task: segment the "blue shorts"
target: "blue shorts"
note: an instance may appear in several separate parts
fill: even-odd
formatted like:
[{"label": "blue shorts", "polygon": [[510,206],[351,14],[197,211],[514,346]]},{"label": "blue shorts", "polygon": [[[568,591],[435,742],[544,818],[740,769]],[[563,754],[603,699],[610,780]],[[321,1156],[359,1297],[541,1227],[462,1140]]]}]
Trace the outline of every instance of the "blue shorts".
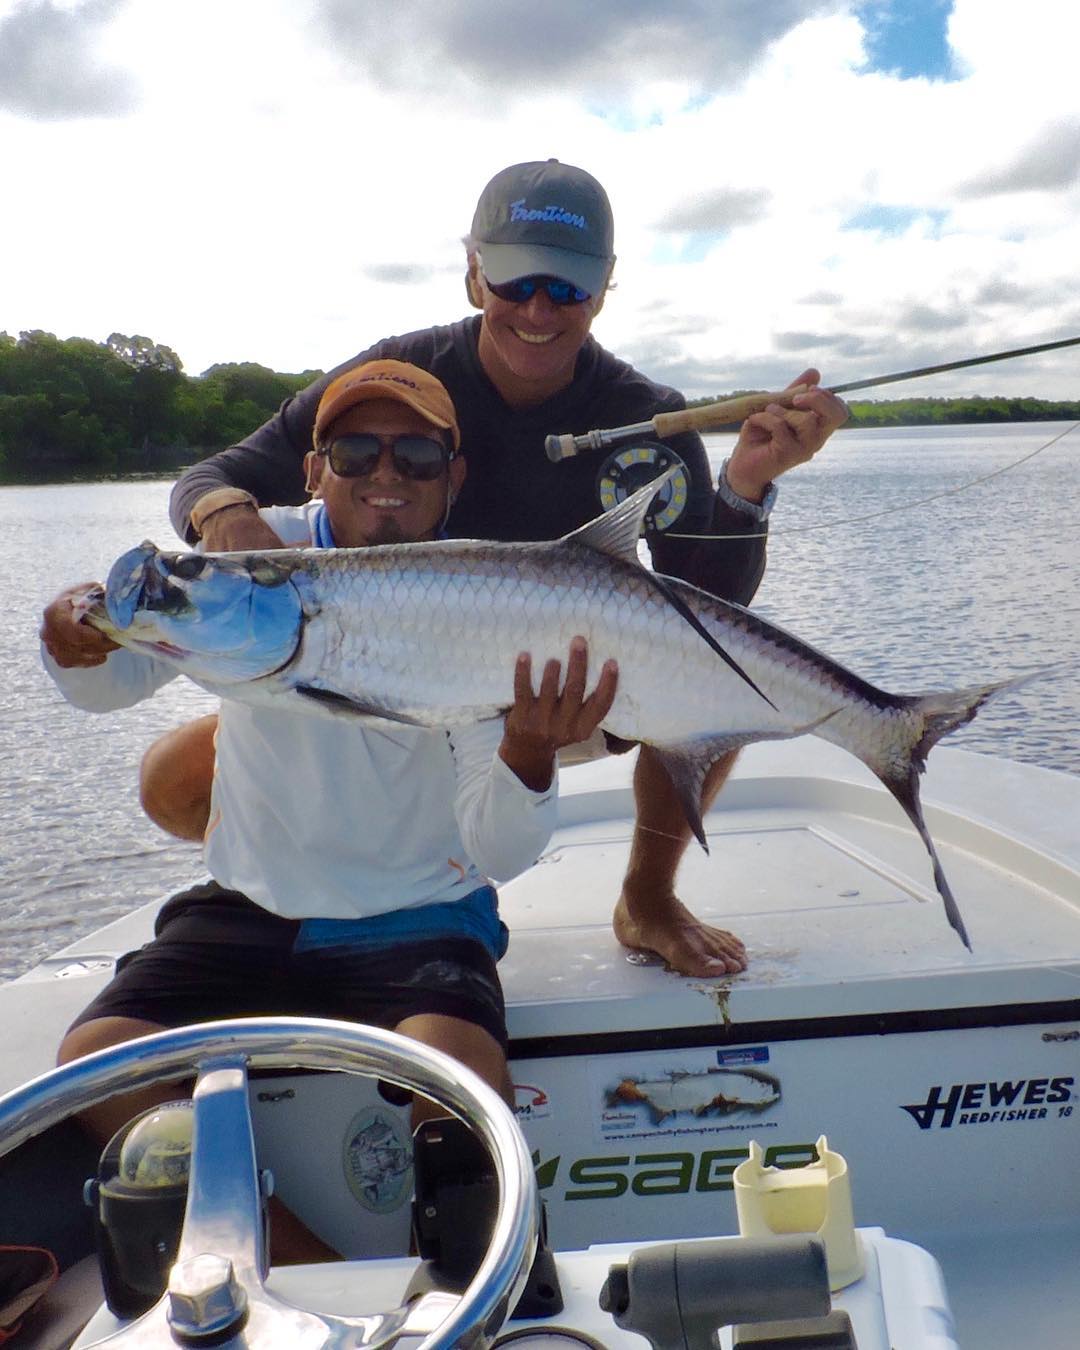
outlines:
[{"label": "blue shorts", "polygon": [[158,913],[153,941],[119,959],[113,979],[71,1025],[109,1016],[133,1017],[170,1027],[221,1019],[254,1016],[313,1016],[355,1021],[393,1029],[409,1016],[430,1013],[452,1016],[482,1027],[506,1050],[505,1006],[495,962],[505,951],[507,937],[492,887],[483,887],[462,901],[419,907],[360,920],[292,920],[273,914],[240,894],[209,881],[172,897]]}]

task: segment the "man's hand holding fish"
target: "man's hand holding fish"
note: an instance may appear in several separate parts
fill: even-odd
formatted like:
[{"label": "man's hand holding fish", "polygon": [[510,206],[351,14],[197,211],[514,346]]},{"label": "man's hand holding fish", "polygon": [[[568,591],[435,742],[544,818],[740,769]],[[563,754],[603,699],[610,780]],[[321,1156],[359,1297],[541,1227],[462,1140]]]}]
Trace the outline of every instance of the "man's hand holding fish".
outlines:
[{"label": "man's hand holding fish", "polygon": [[558,750],[588,742],[609,712],[615,697],[617,682],[617,662],[605,661],[594,691],[586,695],[588,659],[587,645],[583,637],[575,636],[571,641],[566,678],[560,693],[560,663],[554,659],[546,662],[538,693],[533,693],[531,655],[527,651],[518,655],[514,673],[514,703],[506,717],[500,756],[524,783],[539,792],[550,788]]},{"label": "man's hand holding fish", "polygon": [[96,667],[104,663],[110,651],[117,651],[118,644],[101,631],[83,621],[85,610],[83,603],[87,595],[100,588],[97,583],[86,583],[66,588],[57,595],[45,609],[39,635],[48,653],[61,669]]}]

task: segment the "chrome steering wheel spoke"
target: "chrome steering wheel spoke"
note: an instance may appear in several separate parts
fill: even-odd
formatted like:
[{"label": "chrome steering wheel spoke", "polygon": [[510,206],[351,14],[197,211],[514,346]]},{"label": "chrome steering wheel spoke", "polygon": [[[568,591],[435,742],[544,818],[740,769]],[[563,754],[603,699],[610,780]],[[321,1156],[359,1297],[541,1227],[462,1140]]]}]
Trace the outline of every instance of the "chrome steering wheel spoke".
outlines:
[{"label": "chrome steering wheel spoke", "polygon": [[203,1061],[193,1095],[194,1125],[187,1203],[177,1265],[209,1253],[230,1261],[237,1276],[243,1278],[250,1273],[259,1278],[266,1266],[261,1219],[261,1200],[248,1093],[247,1063],[242,1056]]}]

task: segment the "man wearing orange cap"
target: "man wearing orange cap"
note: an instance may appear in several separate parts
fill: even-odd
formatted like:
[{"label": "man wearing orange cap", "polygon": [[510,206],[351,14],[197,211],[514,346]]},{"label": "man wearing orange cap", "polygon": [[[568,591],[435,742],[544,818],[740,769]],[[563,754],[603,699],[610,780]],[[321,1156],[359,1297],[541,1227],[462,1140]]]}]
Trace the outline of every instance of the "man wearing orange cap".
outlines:
[{"label": "man wearing orange cap", "polygon": [[[599,346],[589,331],[603,304],[615,259],[613,218],[604,187],[583,169],[551,160],[512,165],[495,175],[482,192],[467,239],[466,289],[479,317],[380,341],[355,360],[394,356],[420,365],[442,378],[460,412],[463,447],[471,472],[447,523],[450,536],[518,541],[557,538],[582,525],[608,505],[620,470],[597,450],[552,464],[544,450],[545,436],[641,423],[686,405],[678,391],[658,385]],[[748,419],[716,483],[696,432],[644,447],[683,464],[685,491],[656,515],[648,540],[655,568],[745,605],[754,596],[765,566],[764,533],[780,475],[815,454],[847,414],[843,402],[817,386],[818,371],[806,370],[793,383],[814,386],[789,409],[775,406]],[[257,513],[258,504],[298,500],[315,411],[333,372],[285,402],[278,414],[244,441],[186,470],[172,494],[172,520],[177,532],[214,550],[273,548],[274,535]],[[678,972],[709,976],[742,970],[747,963],[743,943],[730,932],[700,923],[676,897],[674,874],[690,837],[682,809],[661,767],[644,748],[635,769],[637,827],[624,886],[615,911],[615,934],[628,946],[657,950]],[[716,794],[733,757],[715,765],[705,790]]]},{"label": "man wearing orange cap", "polygon": [[[572,644],[561,690],[559,662],[548,663],[534,695],[528,655],[517,658],[514,705],[505,719],[449,733],[396,725],[390,732],[329,717],[223,701],[216,731],[216,763],[203,853],[212,879],[169,900],[158,915],[153,942],[123,959],[113,980],[76,1020],[61,1045],[60,1062],[167,1027],[224,1017],[275,1014],[337,1017],[388,1026],[454,1054],[513,1100],[506,1067],[504,1008],[495,965],[507,945],[491,879],[506,880],[530,866],[544,849],[556,820],[556,751],[593,733],[611,706],[616,682],[614,663],[605,663],[594,692],[586,698],[587,654],[580,638]],[[335,548],[436,538],[465,479],[459,424],[446,389],[432,374],[397,360],[378,360],[343,373],[325,388],[314,419],[314,447],[304,457],[305,484],[317,496],[302,505],[264,508],[260,517],[286,545]],[[116,646],[74,619],[72,603],[86,586],[65,590],[45,610],[42,632],[46,667],[69,701],[95,712],[122,708],[150,695],[177,672],[150,658]],[[92,1107],[86,1122],[104,1141],[137,1111],[175,1094],[166,1086]]]}]

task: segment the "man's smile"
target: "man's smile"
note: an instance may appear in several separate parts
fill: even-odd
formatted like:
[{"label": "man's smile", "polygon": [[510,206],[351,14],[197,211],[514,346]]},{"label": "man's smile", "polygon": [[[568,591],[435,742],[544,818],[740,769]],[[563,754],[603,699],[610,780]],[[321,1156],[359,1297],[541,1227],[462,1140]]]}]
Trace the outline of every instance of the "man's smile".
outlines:
[{"label": "man's smile", "polygon": [[559,336],[557,333],[550,333],[544,334],[530,333],[515,327],[512,330],[519,339],[527,343],[537,345],[543,345],[553,341]]}]

